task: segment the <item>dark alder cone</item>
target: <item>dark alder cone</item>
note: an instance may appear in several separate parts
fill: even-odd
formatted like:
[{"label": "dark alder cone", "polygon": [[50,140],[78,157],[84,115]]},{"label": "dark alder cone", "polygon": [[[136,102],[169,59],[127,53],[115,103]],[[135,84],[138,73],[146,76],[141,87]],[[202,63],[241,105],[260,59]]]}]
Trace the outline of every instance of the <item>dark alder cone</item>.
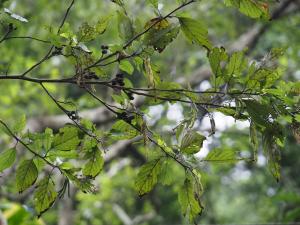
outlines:
[{"label": "dark alder cone", "polygon": [[118,78],[122,78],[123,79],[124,78],[124,74],[120,73],[115,76]]},{"label": "dark alder cone", "polygon": [[97,73],[93,72],[88,71],[88,72],[85,73],[84,78],[87,79],[96,79],[96,80],[100,78],[95,74]]},{"label": "dark alder cone", "polygon": [[9,28],[8,26],[9,31],[15,30],[14,29],[14,25],[11,23],[9,23]]},{"label": "dark alder cone", "polygon": [[120,73],[116,75],[116,76],[112,81],[112,85],[115,86],[124,86],[125,84],[123,79],[124,75]]},{"label": "dark alder cone", "polygon": [[71,120],[75,120],[79,119],[78,115],[76,111],[69,111],[67,114]]},{"label": "dark alder cone", "polygon": [[108,50],[109,47],[106,45],[101,45],[101,49],[106,50]]},{"label": "dark alder cone", "polygon": [[118,116],[120,119],[124,119],[127,118],[127,113],[125,112],[121,112],[123,113],[119,113]]},{"label": "dark alder cone", "polygon": [[128,96],[129,100],[134,100],[133,94],[131,92],[125,91],[126,95]]},{"label": "dark alder cone", "polygon": [[131,100],[134,100],[134,98],[132,94],[129,96],[130,101]]}]

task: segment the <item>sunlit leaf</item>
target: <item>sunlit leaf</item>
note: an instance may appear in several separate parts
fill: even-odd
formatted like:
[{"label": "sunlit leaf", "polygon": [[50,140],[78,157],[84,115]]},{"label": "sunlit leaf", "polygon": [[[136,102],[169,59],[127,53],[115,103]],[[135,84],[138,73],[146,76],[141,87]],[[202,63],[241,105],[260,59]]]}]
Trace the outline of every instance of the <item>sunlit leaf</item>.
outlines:
[{"label": "sunlit leaf", "polygon": [[208,155],[202,160],[204,161],[220,163],[228,163],[237,161],[238,159],[236,155],[237,152],[232,149],[223,149],[217,148],[212,150],[208,153]]},{"label": "sunlit leaf", "polygon": [[134,72],[134,68],[130,62],[126,60],[122,60],[120,63],[119,67],[120,69],[121,70],[125,72],[130,75]]}]

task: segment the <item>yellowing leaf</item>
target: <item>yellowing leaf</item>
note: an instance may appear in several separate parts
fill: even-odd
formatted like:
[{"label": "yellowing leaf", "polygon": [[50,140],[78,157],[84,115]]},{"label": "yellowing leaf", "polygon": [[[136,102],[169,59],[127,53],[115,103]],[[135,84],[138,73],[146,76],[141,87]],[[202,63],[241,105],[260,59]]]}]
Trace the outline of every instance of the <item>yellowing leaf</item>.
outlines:
[{"label": "yellowing leaf", "polygon": [[129,41],[134,35],[134,30],[133,25],[131,20],[127,15],[120,11],[118,11],[118,25],[119,37],[125,42]]},{"label": "yellowing leaf", "polygon": [[269,6],[267,2],[268,1],[249,0],[225,0],[225,4],[228,6],[232,6],[237,7],[240,11],[242,13],[250,17],[255,18],[261,18],[259,17],[269,18]]},{"label": "yellowing leaf", "polygon": [[151,64],[150,59],[148,56],[144,61],[144,63],[146,74],[148,79],[149,87],[155,87],[154,76]]}]

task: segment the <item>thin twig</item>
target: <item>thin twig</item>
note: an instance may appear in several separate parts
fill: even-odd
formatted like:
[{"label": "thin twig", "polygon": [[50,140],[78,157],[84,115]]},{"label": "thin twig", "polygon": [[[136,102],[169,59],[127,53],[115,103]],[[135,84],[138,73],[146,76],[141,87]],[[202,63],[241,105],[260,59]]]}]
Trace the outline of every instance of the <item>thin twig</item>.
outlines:
[{"label": "thin twig", "polygon": [[56,169],[60,170],[60,168],[49,161],[44,157],[40,155],[37,153],[32,149],[24,142],[18,137],[17,137],[4,121],[0,120],[0,122],[6,129],[13,138],[19,143],[20,143],[35,156],[41,159],[49,165],[54,168],[58,168]]},{"label": "thin twig", "polygon": [[[20,75],[23,77],[27,74],[33,70],[37,67],[41,65],[42,63],[46,61],[53,56],[51,53],[55,46],[53,45],[52,45],[49,50],[43,58],[39,61],[24,72]],[[62,21],[57,32],[58,35],[63,26],[68,16],[71,9],[74,4],[75,0],[72,0],[72,1],[67,9]]]},{"label": "thin twig", "polygon": [[[187,2],[182,4],[173,10],[165,16],[160,18],[148,27],[148,28],[141,32],[136,35],[126,43],[122,46],[124,50],[128,48],[132,43],[132,42],[136,40],[145,34],[149,31],[156,25],[163,20],[169,17],[174,13],[185,7],[190,4],[194,2],[195,2],[195,0],[191,0]],[[85,70],[87,70],[110,58],[119,54],[119,50],[115,52],[110,54],[105,57],[101,58],[95,62],[91,65],[85,68]]]},{"label": "thin twig", "polygon": [[29,36],[9,36],[11,37],[7,37],[6,40],[19,39],[26,39],[33,40],[44,43],[49,44],[51,44],[51,41],[44,40],[42,39]]}]

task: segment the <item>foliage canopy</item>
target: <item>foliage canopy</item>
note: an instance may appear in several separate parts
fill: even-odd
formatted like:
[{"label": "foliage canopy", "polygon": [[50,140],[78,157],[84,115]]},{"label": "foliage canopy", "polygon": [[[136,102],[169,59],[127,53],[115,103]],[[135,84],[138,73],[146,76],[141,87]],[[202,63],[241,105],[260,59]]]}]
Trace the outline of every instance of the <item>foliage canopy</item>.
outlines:
[{"label": "foliage canopy", "polygon": [[[30,29],[30,18],[26,18],[6,8],[7,1],[0,1],[2,31],[0,41],[0,47],[4,51],[13,47],[12,43],[18,39],[46,46],[46,54],[38,56],[39,60],[26,59],[28,50],[14,55],[5,56],[1,65],[0,88],[8,82],[19,82],[23,85],[34,85],[39,87],[36,95],[45,95],[37,104],[36,109],[52,104],[69,118],[69,122],[59,129],[46,128],[40,132],[28,129],[25,115],[14,115],[15,121],[7,121],[4,112],[0,120],[2,130],[10,137],[6,142],[14,145],[0,152],[0,172],[4,171],[16,166],[15,183],[17,191],[21,193],[35,186],[33,197],[36,215],[40,216],[46,211],[67,192],[71,183],[85,193],[96,193],[98,188],[92,183],[104,168],[110,145],[122,140],[135,142],[145,146],[143,153],[147,159],[140,168],[135,180],[135,188],[139,196],[147,195],[158,183],[174,186],[174,176],[171,172],[173,163],[178,165],[185,175],[183,180],[179,180],[178,199],[183,215],[187,217],[190,223],[194,223],[203,210],[202,196],[205,191],[202,186],[200,163],[234,163],[239,161],[256,162],[259,146],[263,146],[263,153],[267,158],[269,170],[276,180],[280,181],[280,151],[284,147],[286,135],[284,130],[287,125],[299,136],[300,119],[299,112],[300,82],[286,82],[281,79],[284,73],[276,61],[284,54],[284,49],[274,48],[260,60],[251,60],[248,56],[249,49],[235,51],[219,46],[217,38],[209,36],[208,25],[183,11],[187,8],[203,2],[194,0],[177,0],[177,5],[167,13],[162,13],[158,1],[152,0],[145,1],[146,7],[151,8],[153,17],[144,21],[133,15],[125,0],[117,0],[105,3],[115,5],[114,10],[94,21],[82,22],[80,26],[74,26],[67,21],[78,1],[71,0],[64,14],[59,26],[45,26],[41,36],[25,36],[26,29]],[[205,54],[210,68],[210,82],[213,86],[205,90],[198,90],[195,83],[188,83],[173,79],[167,79],[155,61],[174,42],[182,36]],[[215,148],[202,158],[197,157],[206,139],[215,134],[216,128],[214,115],[217,111],[238,121],[249,121],[249,141],[253,150],[251,155],[245,156],[235,149]],[[153,129],[146,118],[149,107],[166,103],[179,103],[188,110],[182,121],[166,134]],[[248,17],[259,20],[271,20],[269,9],[273,1],[245,0],[225,0],[223,7],[233,7]],[[96,122],[81,116],[81,106],[91,107],[101,105],[106,113],[112,115],[113,125],[99,129]],[[200,131],[198,125],[205,117],[210,117],[210,131]],[[116,28],[119,35],[106,44],[102,42],[104,36]],[[58,68],[51,62],[54,58],[63,61],[64,67]],[[79,93],[83,97],[84,103],[71,98]],[[69,87],[72,92],[60,91],[60,85]],[[20,67],[9,62],[13,59],[26,70],[18,71]],[[110,99],[105,97],[106,91],[111,91]],[[138,76],[140,83],[134,82]],[[24,100],[26,108],[26,92]]]}]

